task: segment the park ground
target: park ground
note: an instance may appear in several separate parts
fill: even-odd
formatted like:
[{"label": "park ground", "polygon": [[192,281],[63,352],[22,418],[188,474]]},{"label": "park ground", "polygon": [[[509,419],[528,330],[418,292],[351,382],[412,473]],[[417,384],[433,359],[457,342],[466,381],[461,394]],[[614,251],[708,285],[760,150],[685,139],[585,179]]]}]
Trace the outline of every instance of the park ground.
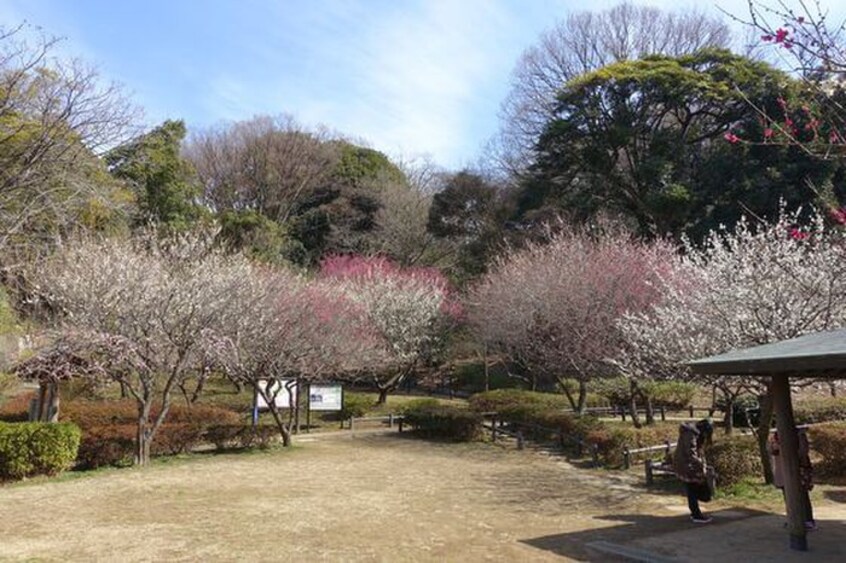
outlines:
[{"label": "park ground", "polygon": [[[520,451],[501,445],[432,443],[391,433],[346,433],[301,437],[295,449],[238,454],[200,455],[157,463],[146,469],[119,469],[67,475],[55,480],[35,480],[0,488],[0,560],[75,561],[322,561],[500,561],[623,560],[595,548],[622,546],[630,553],[658,554],[680,560],[701,560],[702,549],[721,549],[744,560],[772,560],[773,554],[789,557],[776,505],[738,508],[730,498],[711,504],[717,519],[706,527],[695,527],[687,520],[685,502],[673,486],[647,490],[638,474],[578,468],[558,456],[531,449]],[[811,544],[838,555],[846,537],[846,489],[833,487],[818,493],[822,529],[811,536]]]}]

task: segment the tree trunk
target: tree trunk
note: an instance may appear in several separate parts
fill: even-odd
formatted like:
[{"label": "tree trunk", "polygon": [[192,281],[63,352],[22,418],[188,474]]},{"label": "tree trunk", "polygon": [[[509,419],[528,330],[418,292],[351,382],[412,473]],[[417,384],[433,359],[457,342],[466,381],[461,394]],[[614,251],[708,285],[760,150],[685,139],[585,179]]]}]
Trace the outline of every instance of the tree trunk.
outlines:
[{"label": "tree trunk", "polygon": [[766,484],[773,484],[773,470],[769,453],[767,446],[769,438],[769,432],[772,419],[773,410],[772,391],[772,383],[768,380],[766,386],[766,392],[759,398],[760,408],[760,416],[757,428],[756,435],[763,472],[763,477]]},{"label": "tree trunk", "polygon": [[144,416],[139,416],[136,436],[135,453],[134,464],[140,466],[145,466],[149,464],[150,460],[150,438],[147,430],[148,422]]},{"label": "tree trunk", "polygon": [[206,382],[206,377],[201,377],[197,384],[197,385],[190,399],[190,404],[194,404],[199,398],[204,388],[205,380]]},{"label": "tree trunk", "polygon": [[583,381],[579,381],[578,406],[577,411],[579,416],[583,416],[586,412],[587,388],[587,384]]},{"label": "tree trunk", "polygon": [[636,382],[633,378],[630,382],[630,386],[629,407],[632,420],[633,424],[635,428],[641,428],[642,426],[637,410],[637,397],[638,391]]},{"label": "tree trunk", "polygon": [[726,410],[724,416],[724,427],[726,435],[731,435],[733,432],[734,397],[726,393],[726,407],[725,405]]},{"label": "tree trunk", "polygon": [[119,383],[120,385],[120,395],[121,399],[125,399],[129,397],[129,393],[127,385],[122,379]]},{"label": "tree trunk", "polygon": [[483,346],[483,352],[484,374],[484,390],[485,392],[489,391],[490,387],[490,379],[488,359],[488,346],[486,341]]},{"label": "tree trunk", "polygon": [[578,403],[574,398],[572,394],[567,387],[567,386],[562,384],[562,388],[566,397],[567,397],[569,403],[574,412],[578,412]]},{"label": "tree trunk", "polygon": [[376,405],[385,405],[387,401],[387,398],[390,391],[387,387],[379,387],[379,395]]},{"label": "tree trunk", "polygon": [[59,391],[59,384],[55,381],[51,381],[49,388],[49,400],[46,411],[46,418],[47,422],[56,423],[59,419],[60,398]]},{"label": "tree trunk", "polygon": [[653,401],[651,396],[647,395],[645,398],[646,414],[646,426],[653,425],[655,422]]},{"label": "tree trunk", "polygon": [[283,447],[290,447],[292,442],[290,427],[283,422],[278,409],[275,404],[269,403],[269,409],[279,430],[282,439]]}]

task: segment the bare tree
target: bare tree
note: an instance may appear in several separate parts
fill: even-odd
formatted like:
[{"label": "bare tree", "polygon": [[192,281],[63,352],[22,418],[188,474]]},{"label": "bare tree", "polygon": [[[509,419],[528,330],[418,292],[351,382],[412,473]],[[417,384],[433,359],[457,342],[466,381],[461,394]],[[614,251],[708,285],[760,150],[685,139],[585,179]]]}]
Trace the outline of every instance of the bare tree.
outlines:
[{"label": "bare tree", "polygon": [[216,211],[233,210],[253,210],[283,224],[292,214],[303,197],[327,181],[339,157],[336,145],[329,143],[330,137],[326,130],[310,131],[299,125],[292,117],[284,115],[278,117],[260,116],[247,121],[226,124],[197,133],[188,142],[185,149],[186,157],[193,163],[204,189],[204,202]]},{"label": "bare tree", "polygon": [[21,26],[12,29],[0,28],[0,252],[15,244],[27,245],[34,238],[54,239],[81,221],[82,208],[90,201],[98,201],[100,205],[110,205],[105,172],[95,156],[128,137],[137,114],[116,85],[102,85],[96,72],[78,60],[66,61],[53,55],[57,40],[38,35],[34,41],[25,39],[29,28]]},{"label": "bare tree", "polygon": [[723,22],[700,11],[664,12],[656,8],[624,2],[615,7],[601,12],[586,11],[573,13],[543,34],[536,44],[524,51],[512,72],[510,92],[502,104],[500,112],[501,130],[491,141],[488,148],[493,166],[512,176],[521,174],[531,161],[531,153],[543,129],[554,113],[557,92],[571,79],[617,61],[635,59],[654,54],[677,56],[688,54],[705,47],[727,47],[732,43],[729,29]]}]

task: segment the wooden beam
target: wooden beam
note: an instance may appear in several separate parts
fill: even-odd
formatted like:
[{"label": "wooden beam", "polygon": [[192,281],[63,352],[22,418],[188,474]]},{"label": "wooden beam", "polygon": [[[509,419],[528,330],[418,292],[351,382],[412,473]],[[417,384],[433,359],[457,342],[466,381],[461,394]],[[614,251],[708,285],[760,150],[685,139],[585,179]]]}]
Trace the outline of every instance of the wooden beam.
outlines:
[{"label": "wooden beam", "polygon": [[799,471],[798,437],[794,419],[790,392],[789,379],[787,375],[782,374],[773,376],[773,405],[775,412],[780,445],[779,460],[783,471],[787,514],[791,549],[802,551],[807,551],[808,547],[804,520],[803,499]]}]

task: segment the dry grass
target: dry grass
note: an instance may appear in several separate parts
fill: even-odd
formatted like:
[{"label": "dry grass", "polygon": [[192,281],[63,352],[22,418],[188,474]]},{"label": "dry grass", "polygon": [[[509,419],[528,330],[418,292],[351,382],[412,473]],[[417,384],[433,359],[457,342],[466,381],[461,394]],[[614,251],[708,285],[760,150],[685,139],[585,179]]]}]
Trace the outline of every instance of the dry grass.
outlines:
[{"label": "dry grass", "polygon": [[522,543],[538,537],[614,525],[593,517],[636,512],[666,512],[666,499],[629,488],[627,478],[581,470],[534,452],[515,452],[484,444],[463,445],[430,443],[388,435],[360,435],[353,439],[346,437],[302,438],[298,449],[246,455],[195,456],[189,460],[156,465],[145,470],[122,470],[0,488],[0,559],[27,560],[309,560],[399,561],[404,560],[561,560],[554,553]]}]

